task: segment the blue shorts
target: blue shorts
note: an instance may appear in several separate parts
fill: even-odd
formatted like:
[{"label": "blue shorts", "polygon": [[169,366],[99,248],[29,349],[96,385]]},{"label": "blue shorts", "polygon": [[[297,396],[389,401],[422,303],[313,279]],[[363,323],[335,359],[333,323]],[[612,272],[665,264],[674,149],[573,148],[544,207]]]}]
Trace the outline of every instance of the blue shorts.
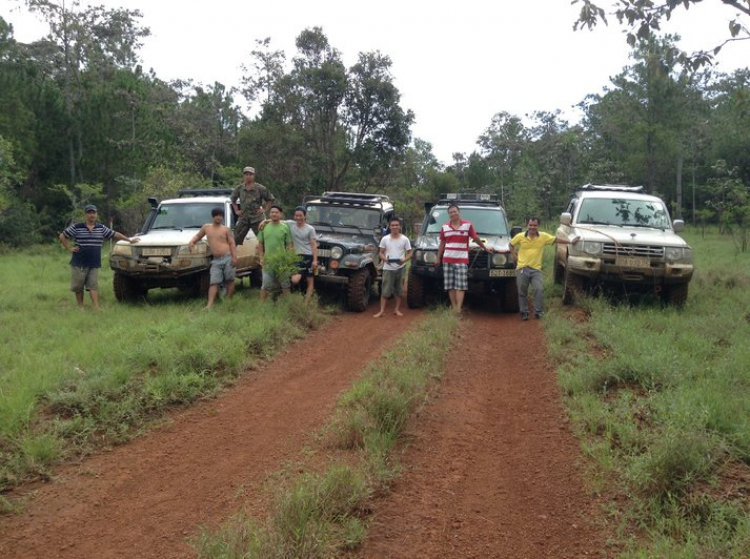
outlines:
[{"label": "blue shorts", "polygon": [[262,285],[261,289],[267,291],[274,291],[290,289],[291,284],[289,276],[282,281],[278,281],[275,274],[269,270],[263,269],[262,274]]}]

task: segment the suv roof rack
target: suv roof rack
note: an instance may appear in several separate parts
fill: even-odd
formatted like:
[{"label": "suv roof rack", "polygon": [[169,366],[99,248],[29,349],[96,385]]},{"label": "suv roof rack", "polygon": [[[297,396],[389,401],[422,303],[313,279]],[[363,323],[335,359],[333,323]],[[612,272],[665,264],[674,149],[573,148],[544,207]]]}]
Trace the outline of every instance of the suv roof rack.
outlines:
[{"label": "suv roof rack", "polygon": [[497,194],[489,193],[442,193],[439,197],[439,202],[444,203],[453,203],[468,202],[475,204],[500,205],[500,201]]},{"label": "suv roof rack", "polygon": [[311,200],[319,200],[323,202],[335,202],[352,204],[373,205],[380,205],[391,202],[390,198],[386,195],[376,194],[326,191],[321,195],[305,195],[304,202]]},{"label": "suv roof rack", "polygon": [[226,196],[231,195],[233,189],[223,188],[208,188],[204,189],[178,189],[178,198],[187,197],[216,196]]},{"label": "suv roof rack", "polygon": [[644,186],[635,186],[619,185],[609,184],[601,185],[587,184],[578,188],[577,190],[582,191],[611,191],[638,192],[642,192]]}]

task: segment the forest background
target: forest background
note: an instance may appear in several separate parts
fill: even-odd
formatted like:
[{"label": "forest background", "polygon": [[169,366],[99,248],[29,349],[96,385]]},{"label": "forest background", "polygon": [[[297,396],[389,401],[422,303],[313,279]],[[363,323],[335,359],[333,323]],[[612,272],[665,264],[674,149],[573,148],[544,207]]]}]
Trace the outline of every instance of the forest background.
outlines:
[{"label": "forest background", "polygon": [[[611,14],[630,26],[631,63],[622,69],[601,92],[588,95],[578,104],[584,118],[571,124],[559,110],[519,115],[501,111],[479,132],[473,153],[455,153],[447,165],[437,159],[428,140],[411,136],[415,114],[403,107],[389,57],[377,51],[359,53],[355,65],[345,66],[342,54],[319,27],[300,30],[293,54],[274,49],[270,38],[255,42],[239,88],[183,80],[165,81],[140,66],[138,52],[149,32],[137,10],[59,5],[45,0],[27,0],[24,5],[50,24],[49,36],[29,44],[15,41],[13,28],[0,16],[0,241],[12,247],[49,241],[89,203],[98,204],[101,215],[123,232],[137,232],[148,209],[147,197],[168,198],[184,187],[231,187],[241,182],[241,168],[249,164],[258,167],[258,181],[268,186],[285,206],[295,205],[307,194],[333,190],[386,193],[395,199],[398,211],[412,224],[420,220],[423,204],[443,191],[479,191],[499,194],[514,224],[533,214],[552,221],[567,203],[573,189],[587,182],[637,184],[665,198],[675,215],[698,225],[717,223],[735,238],[738,250],[746,249],[750,218],[750,69],[719,73],[709,63],[718,50],[691,57],[680,51],[678,35],[659,34],[659,18],[696,1],[653,3],[663,11],[643,12],[643,2],[622,2],[620,11]],[[584,0],[578,25],[590,26],[606,15],[598,6]],[[747,28],[733,20],[728,35],[731,40],[747,39]],[[738,9],[749,15],[750,5],[740,1]]]}]

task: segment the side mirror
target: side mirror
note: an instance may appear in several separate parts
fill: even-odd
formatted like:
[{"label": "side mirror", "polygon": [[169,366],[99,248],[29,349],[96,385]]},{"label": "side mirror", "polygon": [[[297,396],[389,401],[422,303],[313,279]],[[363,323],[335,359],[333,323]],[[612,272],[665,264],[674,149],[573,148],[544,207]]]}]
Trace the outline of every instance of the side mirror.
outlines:
[{"label": "side mirror", "polygon": [[520,226],[515,226],[511,228],[510,237],[512,238],[523,231],[523,228]]},{"label": "side mirror", "polygon": [[568,212],[563,212],[560,217],[560,221],[562,225],[569,226],[571,225],[572,221],[572,215]]},{"label": "side mirror", "polygon": [[675,232],[680,232],[684,230],[685,228],[685,223],[682,219],[677,219],[673,221],[673,228]]}]

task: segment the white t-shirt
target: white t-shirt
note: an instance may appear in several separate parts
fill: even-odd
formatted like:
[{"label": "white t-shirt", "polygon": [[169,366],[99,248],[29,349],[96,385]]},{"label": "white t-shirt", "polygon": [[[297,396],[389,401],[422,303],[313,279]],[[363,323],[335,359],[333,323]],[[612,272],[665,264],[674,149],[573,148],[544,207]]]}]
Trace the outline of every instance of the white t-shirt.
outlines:
[{"label": "white t-shirt", "polygon": [[392,263],[388,261],[392,259],[403,259],[405,256],[407,251],[411,250],[409,238],[402,234],[397,238],[393,238],[390,234],[383,237],[380,242],[380,248],[385,250],[386,259],[384,265],[384,270],[398,270],[406,264]]}]

